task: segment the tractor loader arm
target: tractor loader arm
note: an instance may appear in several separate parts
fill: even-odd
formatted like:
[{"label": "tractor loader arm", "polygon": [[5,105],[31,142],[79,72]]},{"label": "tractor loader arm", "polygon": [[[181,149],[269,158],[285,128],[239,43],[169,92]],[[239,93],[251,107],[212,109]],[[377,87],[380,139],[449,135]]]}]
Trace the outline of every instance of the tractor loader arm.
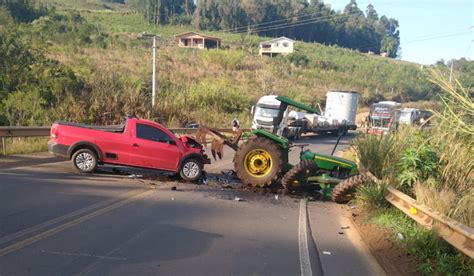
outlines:
[{"label": "tractor loader arm", "polygon": [[208,135],[212,137],[211,148],[211,153],[214,159],[216,159],[216,154],[221,160],[223,156],[223,149],[225,144],[236,151],[238,148],[238,143],[242,135],[243,131],[239,129],[233,132],[233,139],[229,140],[225,135],[214,129],[204,126],[199,128],[195,135],[197,141],[206,147],[207,147],[207,143],[206,139]]}]

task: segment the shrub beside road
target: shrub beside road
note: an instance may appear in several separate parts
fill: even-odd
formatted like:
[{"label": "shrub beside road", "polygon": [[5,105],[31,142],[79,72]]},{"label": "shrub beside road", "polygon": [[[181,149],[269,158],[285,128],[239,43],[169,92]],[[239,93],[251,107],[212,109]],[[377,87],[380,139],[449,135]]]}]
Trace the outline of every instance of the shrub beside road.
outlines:
[{"label": "shrub beside road", "polygon": [[423,132],[411,127],[402,127],[395,133],[380,137],[365,135],[359,136],[354,142],[355,152],[361,166],[383,181],[377,184],[369,183],[358,188],[355,198],[357,202],[367,214],[369,221],[393,232],[392,238],[400,241],[408,254],[413,254],[418,261],[417,270],[424,275],[474,275],[474,261],[458,251],[442,240],[432,231],[424,229],[398,210],[389,207],[384,197],[386,184],[393,186],[411,196],[415,197],[418,202],[435,210],[472,228],[474,224],[474,190],[472,177],[474,169],[474,143],[472,117],[474,113],[474,104],[467,91],[459,83],[451,84],[443,79],[439,74],[433,73],[432,81],[443,89],[442,99],[443,107],[432,120],[430,129]]}]

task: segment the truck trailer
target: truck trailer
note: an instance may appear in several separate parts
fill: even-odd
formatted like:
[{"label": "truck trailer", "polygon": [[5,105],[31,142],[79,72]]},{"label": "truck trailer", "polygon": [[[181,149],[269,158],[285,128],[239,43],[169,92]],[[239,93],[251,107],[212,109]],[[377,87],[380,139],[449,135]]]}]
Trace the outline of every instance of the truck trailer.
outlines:
[{"label": "truck trailer", "polygon": [[[298,103],[300,109],[307,112],[298,112],[294,110],[289,110],[290,105],[285,111],[277,133],[289,139],[298,139],[301,135],[306,133],[327,134],[342,135],[346,134],[348,130],[356,130],[355,116],[356,117],[359,94],[353,91],[329,91],[327,94],[326,107],[324,111],[320,110]],[[252,129],[265,129],[271,132],[273,129],[273,121],[276,117],[281,103],[275,95],[268,95],[260,98],[256,105],[252,109],[253,116],[252,125]]]}]

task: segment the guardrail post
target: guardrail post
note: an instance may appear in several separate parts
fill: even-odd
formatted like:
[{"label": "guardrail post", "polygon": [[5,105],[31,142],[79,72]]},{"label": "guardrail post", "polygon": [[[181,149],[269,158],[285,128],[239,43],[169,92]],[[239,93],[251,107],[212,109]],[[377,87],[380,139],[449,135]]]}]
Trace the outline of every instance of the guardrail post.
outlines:
[{"label": "guardrail post", "polygon": [[6,156],[6,146],[5,137],[2,137],[2,141],[3,155]]}]

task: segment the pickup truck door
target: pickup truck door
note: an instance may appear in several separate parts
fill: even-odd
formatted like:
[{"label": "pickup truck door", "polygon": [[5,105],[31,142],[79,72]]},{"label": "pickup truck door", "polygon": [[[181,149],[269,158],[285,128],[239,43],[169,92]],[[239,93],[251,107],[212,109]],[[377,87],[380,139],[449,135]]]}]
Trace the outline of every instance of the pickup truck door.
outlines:
[{"label": "pickup truck door", "polygon": [[154,126],[142,123],[136,123],[134,139],[132,137],[132,142],[131,165],[134,166],[150,168],[173,171],[177,171],[180,158],[180,150],[174,138],[169,136],[169,135],[159,128]]}]

